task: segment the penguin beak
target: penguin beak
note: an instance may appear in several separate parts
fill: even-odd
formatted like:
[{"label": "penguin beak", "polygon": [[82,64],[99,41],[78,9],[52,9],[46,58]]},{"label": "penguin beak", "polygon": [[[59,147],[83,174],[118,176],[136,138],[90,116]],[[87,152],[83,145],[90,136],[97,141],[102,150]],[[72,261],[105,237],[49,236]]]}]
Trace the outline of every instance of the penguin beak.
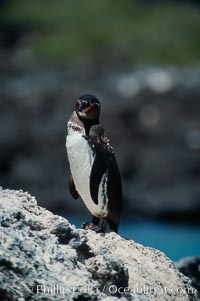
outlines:
[{"label": "penguin beak", "polygon": [[86,113],[89,111],[90,111],[93,106],[91,103],[90,105],[83,109],[83,112]]}]

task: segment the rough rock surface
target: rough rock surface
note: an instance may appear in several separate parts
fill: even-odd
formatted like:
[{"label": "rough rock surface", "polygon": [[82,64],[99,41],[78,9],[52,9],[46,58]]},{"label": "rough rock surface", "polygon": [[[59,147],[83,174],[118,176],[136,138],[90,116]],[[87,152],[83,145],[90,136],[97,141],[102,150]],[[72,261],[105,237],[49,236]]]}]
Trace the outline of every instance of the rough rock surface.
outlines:
[{"label": "rough rock surface", "polygon": [[98,234],[91,231],[80,230],[69,224],[67,220],[48,211],[38,206],[35,198],[26,192],[0,189],[0,238],[0,300],[6,301],[51,300],[102,300],[106,301],[113,300],[136,300],[145,301],[154,300],[198,301],[198,294],[191,285],[190,280],[181,274],[164,254],[157,250],[145,247],[132,241],[123,238],[114,233]]},{"label": "rough rock surface", "polygon": [[192,280],[192,284],[199,292],[200,294],[200,257],[198,256],[196,257],[188,257],[181,259],[178,263],[177,261],[176,266],[180,271],[182,273],[186,276],[190,278]]}]

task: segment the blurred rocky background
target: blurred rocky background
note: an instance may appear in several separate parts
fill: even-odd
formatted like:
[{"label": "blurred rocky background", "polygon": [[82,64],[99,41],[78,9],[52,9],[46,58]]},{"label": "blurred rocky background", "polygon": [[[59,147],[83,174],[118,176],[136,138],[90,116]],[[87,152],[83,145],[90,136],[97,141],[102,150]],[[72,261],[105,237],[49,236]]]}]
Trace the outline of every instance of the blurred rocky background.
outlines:
[{"label": "blurred rocky background", "polygon": [[200,1],[179,1],[89,0],[81,1],[0,0],[0,185],[6,188],[26,190],[37,197],[39,204],[55,212],[66,214],[75,214],[86,212],[83,203],[71,198],[68,191],[68,165],[65,147],[66,123],[74,107],[74,102],[80,94],[88,93],[95,94],[102,103],[102,116],[101,120],[108,132],[115,150],[122,176],[124,195],[124,216],[129,216],[131,220],[143,217],[188,223],[199,223],[200,219],[200,5]]}]

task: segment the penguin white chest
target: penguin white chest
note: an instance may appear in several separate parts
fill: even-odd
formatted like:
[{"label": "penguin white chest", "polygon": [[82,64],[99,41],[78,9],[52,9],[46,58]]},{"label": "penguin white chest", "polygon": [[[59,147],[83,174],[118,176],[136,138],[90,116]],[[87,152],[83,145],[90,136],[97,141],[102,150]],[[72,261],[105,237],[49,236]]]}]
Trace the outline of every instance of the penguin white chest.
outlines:
[{"label": "penguin white chest", "polygon": [[99,195],[99,199],[98,204],[94,203],[91,197],[90,190],[90,179],[91,171],[94,160],[94,156],[92,151],[88,143],[88,142],[84,136],[84,131],[76,131],[72,128],[68,128],[68,134],[66,140],[66,145],[71,172],[74,180],[75,186],[79,194],[83,200],[89,211],[95,216],[100,217],[107,215],[107,211],[102,197],[101,198],[102,193],[102,189],[100,184]]},{"label": "penguin white chest", "polygon": [[68,157],[70,163],[70,167],[75,184],[76,188],[81,196],[85,198],[87,198],[90,196],[88,188],[89,188],[89,182],[91,170],[94,159],[92,152],[87,141],[83,136],[83,133],[70,130],[67,137],[66,142]]}]

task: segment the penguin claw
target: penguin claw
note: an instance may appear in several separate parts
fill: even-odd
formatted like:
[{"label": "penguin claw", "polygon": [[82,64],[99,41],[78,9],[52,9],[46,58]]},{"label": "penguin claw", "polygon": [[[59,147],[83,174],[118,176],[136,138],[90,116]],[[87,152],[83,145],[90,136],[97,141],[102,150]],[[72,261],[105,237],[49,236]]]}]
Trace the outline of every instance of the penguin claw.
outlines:
[{"label": "penguin claw", "polygon": [[81,224],[81,228],[83,229],[87,229],[90,223],[91,222],[85,222]]},{"label": "penguin claw", "polygon": [[97,226],[90,222],[86,222],[82,224],[81,227],[82,229],[95,231],[96,233],[100,233],[104,232],[103,229]]}]

